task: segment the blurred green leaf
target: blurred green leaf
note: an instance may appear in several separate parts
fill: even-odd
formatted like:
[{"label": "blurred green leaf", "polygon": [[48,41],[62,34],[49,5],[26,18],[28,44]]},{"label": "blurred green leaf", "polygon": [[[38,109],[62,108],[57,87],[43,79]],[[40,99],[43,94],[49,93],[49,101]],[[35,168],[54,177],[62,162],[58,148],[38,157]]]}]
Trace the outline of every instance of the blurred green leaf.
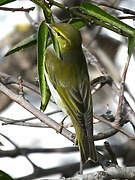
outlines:
[{"label": "blurred green leaf", "polygon": [[0,6],[7,4],[11,2],[15,1],[17,0],[0,0]]},{"label": "blurred green leaf", "polygon": [[[87,2],[83,2],[80,7],[80,9],[89,15],[99,20],[101,21],[99,22],[102,22],[101,26],[105,27],[106,24],[107,25],[106,28],[108,27],[110,29],[109,27],[113,27],[112,28],[111,30],[118,33],[119,34],[121,34],[127,37],[128,37],[128,52],[129,58],[130,58],[133,52],[135,45],[135,29],[128,25],[120,21],[120,20],[106,12],[102,9],[91,3]],[[113,29],[114,28],[116,29]]]},{"label": "blurred green leaf", "polygon": [[0,141],[0,146],[5,146],[1,143]]},{"label": "blurred green leaf", "polygon": [[128,42],[128,52],[129,58],[130,58],[133,52],[135,45],[135,34],[134,37],[129,37]]},{"label": "blurred green leaf", "polygon": [[10,176],[4,172],[0,170],[0,180],[12,180],[14,179],[10,177],[12,176]]},{"label": "blurred green leaf", "polygon": [[117,21],[121,21],[119,20],[113,16],[112,16],[108,13],[102,9],[95,5],[89,2],[83,2],[82,4],[81,2],[80,8],[89,15],[96,18],[103,20],[105,22],[110,23],[108,24],[113,24],[113,22],[115,23]]},{"label": "blurred green leaf", "polygon": [[57,56],[59,59],[61,57],[60,50],[58,42],[56,38],[53,34],[51,30],[49,30],[51,38],[53,45],[54,48]]},{"label": "blurred green leaf", "polygon": [[37,33],[34,34],[20,42],[10,50],[7,52],[5,56],[7,56],[16,52],[21,51],[19,50],[24,50],[24,49],[36,44],[37,40]]},{"label": "blurred green leaf", "polygon": [[95,19],[99,21],[95,21],[101,26],[109,29],[115,32],[124,36],[130,37],[128,36],[134,36],[135,32],[135,29],[121,21],[115,17],[111,15],[102,9],[97,6],[93,4],[88,2],[85,2],[80,5],[80,9],[89,16],[94,17],[92,18],[97,18]]},{"label": "blurred green leaf", "polygon": [[72,19],[72,21],[70,22],[76,29],[80,29],[86,25],[86,24],[83,20],[77,19]]},{"label": "blurred green leaf", "polygon": [[40,24],[38,34],[38,69],[39,83],[40,87],[41,101],[41,108],[40,106],[41,111],[44,111],[49,101],[50,97],[51,94],[48,86],[46,81],[44,67],[45,53],[47,46],[47,44],[49,36],[49,32],[48,27],[44,22],[44,21]]}]

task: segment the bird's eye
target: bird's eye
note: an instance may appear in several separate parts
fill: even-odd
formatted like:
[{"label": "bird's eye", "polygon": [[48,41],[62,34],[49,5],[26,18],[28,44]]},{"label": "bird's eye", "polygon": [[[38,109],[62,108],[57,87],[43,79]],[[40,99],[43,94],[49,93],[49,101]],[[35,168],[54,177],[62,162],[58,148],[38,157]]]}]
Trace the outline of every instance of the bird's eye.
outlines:
[{"label": "bird's eye", "polygon": [[60,37],[62,35],[58,32],[57,31],[57,36]]}]

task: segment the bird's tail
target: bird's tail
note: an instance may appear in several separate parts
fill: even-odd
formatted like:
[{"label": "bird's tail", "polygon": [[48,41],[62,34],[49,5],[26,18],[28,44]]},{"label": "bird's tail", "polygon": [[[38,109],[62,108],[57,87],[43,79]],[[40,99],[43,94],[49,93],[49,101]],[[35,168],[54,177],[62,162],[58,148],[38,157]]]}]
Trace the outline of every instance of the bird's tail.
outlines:
[{"label": "bird's tail", "polygon": [[76,134],[76,136],[78,141],[79,151],[80,149],[81,160],[84,165],[88,160],[94,161],[92,162],[97,162],[98,158],[97,160],[97,152],[95,147],[94,142],[91,138],[91,140],[88,140],[88,136],[87,138],[85,131],[80,129],[81,128],[80,126],[79,131],[77,129]]}]

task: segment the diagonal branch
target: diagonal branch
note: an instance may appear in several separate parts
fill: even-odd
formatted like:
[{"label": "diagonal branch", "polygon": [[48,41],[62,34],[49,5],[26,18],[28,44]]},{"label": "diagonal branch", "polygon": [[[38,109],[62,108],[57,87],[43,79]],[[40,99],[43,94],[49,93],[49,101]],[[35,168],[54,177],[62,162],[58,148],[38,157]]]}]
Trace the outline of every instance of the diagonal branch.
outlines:
[{"label": "diagonal branch", "polygon": [[[50,127],[54,129],[55,129],[58,133],[61,127],[57,122],[47,116],[43,113],[41,112],[26,100],[20,95],[18,95],[14,93],[9,89],[1,83],[0,84],[0,91],[7,95],[10,98],[14,101],[19,104],[31,113],[36,117],[40,119],[43,122]],[[75,143],[75,135],[65,128],[63,128],[61,132],[61,134],[74,143]]]},{"label": "diagonal branch", "polygon": [[95,118],[107,124],[118,131],[125,135],[129,138],[131,139],[135,139],[135,136],[125,131],[124,129],[117,125],[113,122],[113,123],[108,121],[108,120],[104,118],[97,115],[94,115]]}]

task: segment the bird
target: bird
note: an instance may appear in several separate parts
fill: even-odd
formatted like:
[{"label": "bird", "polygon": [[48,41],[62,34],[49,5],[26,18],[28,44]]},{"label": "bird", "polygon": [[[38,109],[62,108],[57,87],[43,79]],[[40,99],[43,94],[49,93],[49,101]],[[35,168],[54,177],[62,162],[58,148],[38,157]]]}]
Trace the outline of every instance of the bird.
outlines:
[{"label": "bird", "polygon": [[45,53],[45,74],[49,88],[53,97],[55,101],[67,115],[69,115],[72,121],[74,127],[80,153],[81,162],[80,169],[81,174],[82,172],[82,168],[87,161],[90,160],[96,163],[98,161],[96,148],[95,147],[93,137],[93,111],[92,98],[90,86],[90,79],[88,74],[88,70],[85,57],[83,52],[82,45],[82,39],[80,31],[75,28],[72,24],[64,23],[59,22],[53,25],[49,25],[49,27],[56,39],[58,43],[60,55],[58,57],[54,49],[52,46],[48,46]]}]

